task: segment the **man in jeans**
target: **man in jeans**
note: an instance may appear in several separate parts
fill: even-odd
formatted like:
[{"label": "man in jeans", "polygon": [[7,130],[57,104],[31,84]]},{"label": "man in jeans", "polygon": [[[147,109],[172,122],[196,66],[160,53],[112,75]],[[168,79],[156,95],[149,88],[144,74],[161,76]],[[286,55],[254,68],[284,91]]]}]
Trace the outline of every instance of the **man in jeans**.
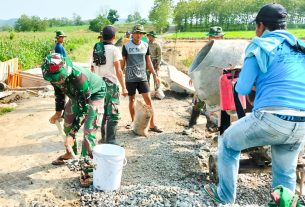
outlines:
[{"label": "man in jeans", "polygon": [[[128,91],[129,101],[129,109],[131,117],[131,124],[126,125],[126,128],[131,129],[133,126],[133,122],[135,118],[135,99],[136,89],[141,94],[146,104],[153,109],[152,101],[150,95],[148,82],[146,72],[146,67],[152,73],[154,80],[157,84],[160,84],[160,80],[157,75],[152,65],[148,44],[141,40],[145,33],[143,25],[135,25],[132,32],[132,40],[123,46],[122,54],[123,56],[122,69],[126,62],[126,71],[125,76],[126,86]],[[160,133],[164,131],[158,127],[155,122],[154,111],[150,121],[150,131]]]},{"label": "man in jeans", "polygon": [[234,203],[236,196],[237,180],[239,165],[240,152],[245,149],[258,146],[271,145],[272,151],[272,188],[281,185],[289,189],[294,193],[296,185],[296,170],[298,155],[301,149],[305,134],[305,95],[304,91],[305,85],[305,50],[304,43],[297,39],[291,34],[285,30],[287,25],[286,21],[287,13],[285,8],[279,4],[272,3],[262,7],[255,18],[256,26],[256,36],[252,41],[246,50],[245,59],[244,64],[237,83],[236,90],[240,95],[249,95],[254,85],[256,89],[256,95],[254,103],[253,111],[250,115],[238,120],[235,124],[230,126],[218,140],[218,172],[219,182],[217,187],[213,184],[205,185],[205,191],[216,201],[225,204],[230,203]]},{"label": "man in jeans", "polygon": [[116,29],[112,26],[105,26],[99,37],[101,42],[96,43],[94,47],[93,57],[93,61],[91,67],[91,71],[97,74],[102,77],[105,82],[107,87],[107,91],[105,99],[104,110],[104,114],[102,122],[101,130],[102,134],[102,142],[112,144],[117,144],[116,138],[116,134],[118,122],[120,118],[118,106],[120,93],[119,92],[119,83],[122,88],[122,95],[126,97],[127,92],[120,63],[122,59],[121,53],[117,47],[113,45],[115,38]]}]

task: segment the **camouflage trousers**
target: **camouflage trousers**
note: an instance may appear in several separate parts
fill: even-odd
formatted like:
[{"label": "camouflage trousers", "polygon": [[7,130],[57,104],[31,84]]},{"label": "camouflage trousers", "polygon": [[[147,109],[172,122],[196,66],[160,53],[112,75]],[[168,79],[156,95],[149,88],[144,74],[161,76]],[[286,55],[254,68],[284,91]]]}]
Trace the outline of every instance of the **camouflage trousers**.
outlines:
[{"label": "camouflage trousers", "polygon": [[201,111],[201,109],[204,113],[206,110],[206,103],[198,98],[197,94],[195,94],[193,98],[193,105],[192,109],[196,111]]},{"label": "camouflage trousers", "polygon": [[[88,112],[85,116],[83,120],[81,121],[84,125],[83,131],[84,131],[83,139],[82,144],[82,155],[84,156],[88,155],[92,158],[92,150],[93,148],[96,144],[96,133],[99,127],[100,127],[101,119],[103,117],[104,109],[104,99],[99,99],[97,100],[91,100],[89,104],[89,107]],[[72,124],[76,121],[80,122],[79,118],[73,113],[72,109],[72,105],[73,105],[71,100],[69,100],[65,106],[64,119],[64,130],[66,134],[67,135],[68,135],[72,128]],[[76,141],[73,147],[74,152],[77,154],[77,143]]]},{"label": "camouflage trousers", "polygon": [[104,113],[101,126],[102,136],[102,138],[104,138],[107,125],[107,123],[111,122],[113,123],[117,123],[120,118],[120,115],[118,107],[119,103],[120,103],[119,98],[120,94],[119,93],[119,86],[105,78],[103,78],[106,84],[107,90],[106,97],[105,95]]}]

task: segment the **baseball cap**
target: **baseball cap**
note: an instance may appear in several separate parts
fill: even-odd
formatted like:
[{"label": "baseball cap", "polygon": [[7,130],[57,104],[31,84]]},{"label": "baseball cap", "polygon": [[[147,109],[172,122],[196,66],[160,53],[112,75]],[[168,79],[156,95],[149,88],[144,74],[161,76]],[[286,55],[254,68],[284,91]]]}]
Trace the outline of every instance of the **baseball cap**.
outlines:
[{"label": "baseball cap", "polygon": [[270,22],[275,23],[286,22],[287,15],[288,15],[286,10],[282,5],[275,3],[269,3],[271,4],[264,5],[259,11],[256,17],[253,21],[258,22]]},{"label": "baseball cap", "polygon": [[102,33],[103,40],[110,40],[114,37],[116,33],[116,29],[112,26],[110,25],[108,25],[104,27],[101,33]]}]

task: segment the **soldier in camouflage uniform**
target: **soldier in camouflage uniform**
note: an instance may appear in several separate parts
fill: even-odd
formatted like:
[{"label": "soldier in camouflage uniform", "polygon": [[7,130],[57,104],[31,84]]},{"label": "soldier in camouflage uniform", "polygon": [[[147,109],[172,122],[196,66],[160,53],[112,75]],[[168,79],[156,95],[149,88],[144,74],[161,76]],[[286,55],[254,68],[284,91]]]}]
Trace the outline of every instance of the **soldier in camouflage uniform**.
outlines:
[{"label": "soldier in camouflage uniform", "polygon": [[[41,67],[42,68],[43,78],[51,83],[55,91],[55,98],[56,112],[50,119],[50,123],[54,124],[57,119],[61,117],[64,109],[64,131],[66,135],[66,140],[65,145],[66,149],[66,153],[53,162],[52,164],[59,165],[65,163],[62,161],[72,158],[72,156],[67,149],[68,145],[73,146],[75,154],[77,154],[77,148],[75,139],[75,135],[83,123],[84,125],[84,135],[82,147],[82,155],[92,157],[92,150],[95,145],[96,137],[96,132],[101,122],[101,117],[103,116],[104,106],[104,100],[106,93],[106,84],[100,77],[84,68],[73,66],[71,61],[67,58],[63,58],[59,53],[54,53],[48,55],[45,59],[45,61]],[[69,96],[69,100],[65,105],[65,95]]]},{"label": "soldier in camouflage uniform", "polygon": [[[183,130],[182,134],[185,135],[190,135],[193,131],[194,126],[197,124],[197,119],[199,118],[200,114],[201,113],[205,113],[206,111],[206,103],[198,98],[197,93],[195,92],[193,100],[193,105],[191,115],[187,129]],[[214,40],[223,39],[224,35],[222,28],[218,26],[213,26],[215,27],[211,27],[209,33],[207,34],[208,36],[208,40]],[[211,130],[213,130],[213,128],[214,124],[211,121],[208,116],[206,116],[207,120],[207,128]],[[192,81],[190,78],[189,85],[192,85]]]},{"label": "soldier in camouflage uniform", "polygon": [[[127,91],[120,63],[120,60],[122,60],[120,49],[113,45],[115,38],[116,29],[112,26],[105,26],[102,31],[100,37],[100,42],[96,43],[94,47],[93,57],[93,61],[91,65],[91,71],[99,75],[105,82],[107,87],[107,91],[105,99],[104,114],[101,128],[102,140],[103,143],[118,144],[116,140],[116,134],[118,123],[120,117],[118,105],[119,105],[119,98],[120,94],[119,89],[119,83],[122,88],[122,95],[126,96],[128,92]],[[106,61],[99,61],[98,53],[102,56],[104,55],[103,59]],[[98,52],[99,49],[104,51]]]},{"label": "soldier in camouflage uniform", "polygon": [[[162,56],[161,51],[161,45],[154,40],[158,37],[157,36],[156,32],[152,31],[150,31],[147,35],[149,42],[150,43],[148,43],[151,55],[151,58],[154,69],[157,75],[160,69],[161,60]],[[147,77],[149,83],[150,81],[151,72],[147,70]],[[154,86],[155,90],[159,88],[159,85],[154,82]]]}]

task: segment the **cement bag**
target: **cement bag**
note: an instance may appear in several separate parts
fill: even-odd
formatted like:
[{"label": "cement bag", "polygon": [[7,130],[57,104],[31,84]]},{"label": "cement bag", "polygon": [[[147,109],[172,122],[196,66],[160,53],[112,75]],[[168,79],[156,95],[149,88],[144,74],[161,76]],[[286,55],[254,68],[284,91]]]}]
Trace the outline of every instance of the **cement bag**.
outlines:
[{"label": "cement bag", "polygon": [[133,130],[137,135],[146,136],[148,136],[148,128],[149,124],[152,114],[152,108],[149,106],[138,100],[137,101],[135,108],[135,118]]}]

